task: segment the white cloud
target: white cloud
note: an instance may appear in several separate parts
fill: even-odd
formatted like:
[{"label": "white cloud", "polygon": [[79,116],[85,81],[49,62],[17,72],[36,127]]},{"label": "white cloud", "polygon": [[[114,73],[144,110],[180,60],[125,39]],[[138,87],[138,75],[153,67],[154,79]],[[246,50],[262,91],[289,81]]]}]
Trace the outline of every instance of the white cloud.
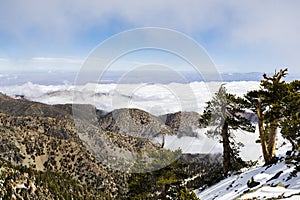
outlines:
[{"label": "white cloud", "polygon": [[237,37],[244,41],[263,40],[273,40],[281,39],[285,35],[291,35],[295,37],[295,30],[299,33],[299,24],[297,20],[300,16],[298,9],[298,1],[246,1],[248,2],[233,1],[225,2],[220,0],[200,1],[195,0],[181,1],[166,0],[166,1],[155,0],[147,1],[132,0],[124,1],[116,0],[102,1],[92,0],[88,1],[84,0],[68,0],[64,1],[56,0],[49,1],[31,0],[16,1],[9,1],[1,2],[0,13],[2,19],[7,19],[0,21],[1,29],[20,36],[25,31],[40,31],[43,33],[55,34],[56,36],[75,33],[80,30],[88,29],[96,25],[102,25],[106,23],[111,19],[118,18],[122,19],[124,22],[134,26],[159,26],[173,28],[190,33],[212,29],[218,29],[218,31],[232,33],[232,37]]},{"label": "white cloud", "polygon": [[72,58],[56,57],[34,57],[30,60],[33,62],[48,63],[57,63],[74,64],[82,64],[84,61],[84,59],[78,58]]},{"label": "white cloud", "polygon": [[138,26],[160,26],[192,31],[197,30],[203,30],[221,24],[223,20],[222,13],[223,8],[220,1],[213,0],[208,2],[202,1],[201,2],[193,0],[189,1],[161,1],[157,0],[147,1],[132,0],[126,1],[113,0],[107,1],[87,0],[68,0],[64,1],[56,0],[49,1],[31,0],[27,0],[15,1],[11,1],[1,2],[0,12],[1,18],[7,20],[1,20],[0,24],[3,31],[7,30],[11,33],[19,36],[26,31],[40,31],[43,33],[53,34],[57,36],[74,33],[74,31],[91,28],[91,26],[105,24],[109,19],[120,18],[126,22]]},{"label": "white cloud", "polygon": [[[258,54],[269,54],[268,60],[275,56],[278,60],[281,55],[284,63],[291,64],[297,66],[300,49],[300,12],[298,12],[300,2],[296,0],[283,1],[279,0],[270,0],[262,1],[258,0],[246,1],[235,1],[211,0],[203,1],[193,0],[181,1],[167,0],[163,1],[159,0],[147,0],[143,1],[137,0],[129,0],[125,1],[117,0],[104,0],[100,1],[94,0],[68,0],[64,1],[56,0],[49,1],[33,0],[12,0],[10,1],[1,1],[0,6],[0,32],[13,36],[22,41],[25,40],[25,46],[37,38],[37,41],[44,40],[51,42],[53,40],[59,43],[68,44],[82,32],[89,31],[96,27],[102,27],[109,26],[110,31],[121,31],[127,28],[146,26],[156,26],[170,28],[185,32],[193,37],[203,37],[211,31],[217,34],[211,39],[217,42],[216,48],[230,48],[251,49]],[[122,21],[123,24],[119,25],[110,24],[112,19]],[[29,35],[33,35],[31,40],[28,39]]]}]

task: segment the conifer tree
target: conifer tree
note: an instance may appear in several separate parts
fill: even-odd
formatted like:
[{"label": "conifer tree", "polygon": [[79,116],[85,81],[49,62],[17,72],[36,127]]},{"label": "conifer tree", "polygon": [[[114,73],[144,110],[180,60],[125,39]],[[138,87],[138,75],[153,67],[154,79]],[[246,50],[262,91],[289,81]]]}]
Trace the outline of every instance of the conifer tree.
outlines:
[{"label": "conifer tree", "polygon": [[226,89],[223,84],[210,102],[208,102],[204,112],[199,122],[208,126],[212,126],[215,127],[211,129],[207,132],[207,136],[220,138],[221,142],[223,145],[223,172],[225,177],[228,176],[228,172],[238,170],[246,164],[242,160],[238,155],[239,151],[239,146],[243,145],[240,143],[236,143],[233,138],[232,130],[238,130],[238,129],[247,131],[254,132],[255,128],[251,123],[251,122],[244,117],[245,109],[245,100],[241,98],[234,95],[230,94],[226,91]]},{"label": "conifer tree", "polygon": [[293,149],[291,150],[298,150],[300,145],[300,82],[299,80],[295,80],[293,81],[287,85],[287,94],[283,99],[283,105],[284,109],[283,114],[284,116],[280,123],[281,131],[282,136],[288,140],[291,144]]},{"label": "conifer tree", "polygon": [[178,192],[177,197],[180,200],[200,200],[193,191],[190,191],[187,187],[183,187],[183,189],[182,189]]},{"label": "conifer tree", "polygon": [[284,99],[288,94],[288,84],[281,79],[287,75],[287,68],[276,73],[272,76],[267,76],[265,73],[263,76],[264,79],[261,81],[259,90],[250,91],[244,96],[248,101],[248,106],[251,110],[257,114],[258,120],[258,125],[261,145],[264,159],[266,164],[271,164],[275,155],[276,141],[278,129],[281,121],[284,117]]}]

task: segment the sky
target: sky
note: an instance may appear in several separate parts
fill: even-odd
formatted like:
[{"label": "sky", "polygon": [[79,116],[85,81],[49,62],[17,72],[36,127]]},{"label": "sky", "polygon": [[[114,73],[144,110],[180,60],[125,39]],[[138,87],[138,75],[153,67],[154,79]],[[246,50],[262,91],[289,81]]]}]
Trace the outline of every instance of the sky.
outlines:
[{"label": "sky", "polygon": [[[129,0],[125,1],[117,0],[62,0],[12,0],[8,1],[0,0],[0,71],[70,71],[79,70],[84,61],[93,49],[97,47],[100,43],[118,33],[132,29],[147,27],[157,27],[171,29],[183,33],[194,40],[203,47],[213,61],[220,72],[274,72],[275,69],[288,68],[291,74],[300,74],[300,11],[300,1],[294,0],[251,0],[246,1],[232,0],[208,0],[204,1],[194,0],[187,0],[183,1],[177,0]],[[172,61],[172,56],[155,52],[149,56],[149,51],[126,56],[120,63],[124,67],[129,62],[150,62],[153,57],[156,63],[167,59]],[[180,68],[185,71],[183,63],[179,63]],[[170,65],[177,65],[174,61]]]}]

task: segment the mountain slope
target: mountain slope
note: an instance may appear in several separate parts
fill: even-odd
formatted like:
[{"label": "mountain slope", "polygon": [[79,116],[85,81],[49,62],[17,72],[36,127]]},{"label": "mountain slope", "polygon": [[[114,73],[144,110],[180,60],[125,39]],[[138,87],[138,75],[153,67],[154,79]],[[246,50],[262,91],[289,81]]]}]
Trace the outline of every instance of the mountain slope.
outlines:
[{"label": "mountain slope", "polygon": [[68,175],[55,172],[47,171],[45,172],[34,170],[30,168],[22,166],[13,166],[9,162],[0,159],[0,199],[30,199],[34,200],[47,199],[58,199],[56,198],[65,199],[100,199],[106,195],[101,192],[97,191],[90,187],[83,187],[81,183],[73,179]]},{"label": "mountain slope", "polygon": [[185,136],[189,136],[193,137],[197,136],[197,129],[200,128],[199,120],[201,115],[195,112],[183,112],[179,111],[181,112],[172,113],[160,116],[160,119],[165,122],[166,125],[170,127],[171,127],[178,137]]},{"label": "mountain slope", "polygon": [[[160,145],[156,144],[145,138],[140,138],[133,136],[135,134],[123,134],[101,129],[98,123],[98,119],[107,115],[90,105],[50,105],[24,100],[19,100],[13,99],[5,95],[0,94],[0,158],[12,164],[12,166],[24,166],[28,167],[32,170],[48,173],[61,173],[67,175],[83,187],[90,187],[94,188],[95,193],[99,192],[107,197],[115,198],[124,196],[127,191],[127,180],[130,175],[128,172],[115,170],[112,164],[124,164],[125,168],[131,166],[131,160],[127,161],[123,158],[134,157],[139,152],[154,152],[161,149]],[[142,111],[132,112],[135,119],[143,120],[147,113]],[[74,118],[73,111],[78,115]]]},{"label": "mountain slope", "polygon": [[284,157],[283,157],[275,164],[268,166],[262,166],[256,167],[237,175],[234,175],[228,178],[221,181],[215,185],[208,188],[203,191],[196,190],[197,196],[201,199],[209,200],[212,199],[219,200],[242,199],[284,199],[292,197],[300,199],[300,168],[298,164],[300,160],[299,157],[299,152],[297,152],[292,156],[288,156],[286,161]]},{"label": "mountain slope", "polygon": [[130,109],[124,108],[122,109],[118,109],[108,113],[99,119],[100,127],[104,130],[106,130],[123,134],[128,134],[139,137],[150,138],[154,137],[158,135],[164,135],[173,134],[173,130],[157,117],[150,114],[144,111],[137,109]]},{"label": "mountain slope", "polygon": [[[131,173],[131,169],[139,170],[147,166],[156,170],[176,160],[168,159],[173,156],[179,158],[180,150],[176,153],[162,149],[161,145],[150,140],[154,136],[161,134],[174,134],[178,120],[174,120],[167,125],[159,118],[139,109],[119,109],[109,113],[96,109],[93,105],[83,104],[73,105],[69,104],[63,105],[50,105],[24,100],[16,100],[4,95],[0,94],[0,160],[4,161],[0,163],[0,187],[0,197],[9,193],[11,198],[21,196],[25,198],[33,187],[27,185],[31,182],[40,190],[39,196],[28,196],[32,199],[53,199],[58,197],[62,199],[69,199],[58,195],[56,185],[63,186],[70,189],[83,188],[77,195],[82,196],[108,199],[123,199],[129,196],[129,179],[137,174]],[[190,179],[185,181],[189,189],[193,189],[210,179],[212,173],[220,172],[220,155],[184,155],[178,161],[184,166],[170,172]],[[161,185],[155,181],[146,189],[151,194],[160,192]],[[147,174],[151,180],[160,179],[164,176],[165,169],[161,169],[162,176],[155,171]],[[34,173],[28,177],[23,177],[23,170]],[[23,185],[27,188],[15,188],[15,184]],[[13,177],[11,182],[7,177]],[[51,180],[55,178],[64,180]],[[69,191],[64,194],[69,196]],[[41,183],[34,181],[38,179]],[[152,191],[153,187],[157,189]]]},{"label": "mountain slope", "polygon": [[117,182],[122,185],[124,182],[126,174],[120,173],[112,169],[96,160],[93,154],[89,152],[78,136],[79,135],[72,122],[68,120],[58,120],[53,118],[33,117],[19,117],[9,116],[5,114],[0,114],[0,156],[14,165],[20,165],[30,167],[35,170],[44,171],[50,171],[63,173],[67,174],[81,183],[93,187],[99,191],[104,191],[114,197],[117,193],[123,193],[115,187]]},{"label": "mountain slope", "polygon": [[1,93],[0,94],[0,112],[16,116],[33,116],[50,117],[60,119],[71,119],[71,117],[70,113],[51,105],[47,105],[42,103],[35,102],[24,99],[14,99]]}]

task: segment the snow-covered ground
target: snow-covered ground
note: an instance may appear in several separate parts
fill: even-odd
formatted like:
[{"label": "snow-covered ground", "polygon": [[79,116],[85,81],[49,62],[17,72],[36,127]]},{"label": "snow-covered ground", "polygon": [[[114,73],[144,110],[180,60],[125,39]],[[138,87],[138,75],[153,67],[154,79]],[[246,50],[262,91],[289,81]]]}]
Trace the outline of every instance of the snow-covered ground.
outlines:
[{"label": "snow-covered ground", "polygon": [[[200,199],[211,200],[211,199],[218,200],[245,199],[268,199],[272,198],[285,199],[300,199],[300,172],[297,172],[296,176],[291,176],[291,173],[295,170],[296,164],[286,164],[284,160],[285,156],[285,152],[290,148],[290,144],[282,145],[283,139],[280,139],[278,146],[281,146],[278,150],[279,157],[284,158],[276,164],[269,166],[262,166],[262,165],[248,169],[244,169],[244,172],[236,175],[233,175],[206,189],[203,191],[195,190],[196,194]],[[256,186],[248,186],[249,181],[254,181]],[[300,155],[298,151],[298,156]]]},{"label": "snow-covered ground", "polygon": [[[300,172],[297,173],[297,177],[288,178],[293,170],[295,169],[295,165],[288,165],[283,161],[279,163],[270,167],[258,167],[237,175],[232,176],[205,190],[201,192],[197,190],[195,191],[197,195],[200,199],[210,200],[211,199],[219,200],[242,199],[252,199],[256,198],[259,199],[291,197],[292,196],[296,199],[300,199]],[[252,179],[259,184],[252,188],[248,188],[247,182]],[[281,174],[278,178],[272,179],[274,176]]]}]

